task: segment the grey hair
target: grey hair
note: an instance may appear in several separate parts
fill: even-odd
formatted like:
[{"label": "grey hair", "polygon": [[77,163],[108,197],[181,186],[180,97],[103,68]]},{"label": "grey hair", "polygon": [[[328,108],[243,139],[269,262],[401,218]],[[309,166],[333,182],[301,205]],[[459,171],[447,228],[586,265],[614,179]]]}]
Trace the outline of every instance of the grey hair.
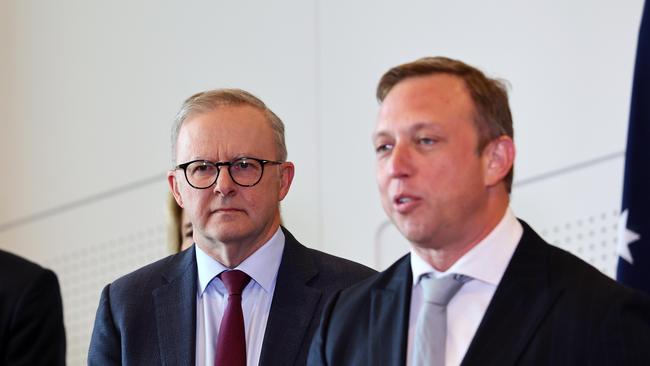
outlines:
[{"label": "grey hair", "polygon": [[174,120],[171,131],[172,161],[172,165],[176,167],[177,140],[182,126],[185,120],[192,116],[211,111],[220,106],[228,106],[247,105],[258,109],[265,115],[274,133],[275,142],[278,152],[277,160],[286,161],[287,157],[287,151],[284,134],[286,130],[281,119],[271,110],[267,107],[265,103],[255,96],[248,92],[240,89],[216,89],[197,93],[185,100]]}]

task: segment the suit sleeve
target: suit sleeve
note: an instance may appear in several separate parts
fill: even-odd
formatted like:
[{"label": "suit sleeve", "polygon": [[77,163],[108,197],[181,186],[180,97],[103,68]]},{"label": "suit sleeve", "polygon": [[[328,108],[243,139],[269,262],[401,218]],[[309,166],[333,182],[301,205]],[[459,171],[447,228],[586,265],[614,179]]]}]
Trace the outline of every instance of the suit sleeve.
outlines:
[{"label": "suit sleeve", "polygon": [[120,338],[113,319],[110,302],[110,284],[103,289],[100,299],[91,339],[88,356],[88,366],[97,365],[121,365],[121,359]]},{"label": "suit sleeve", "polygon": [[7,365],[15,366],[40,365],[65,365],[66,340],[63,319],[63,310],[59,285],[56,275],[51,270],[42,270],[26,287],[16,304],[16,309],[12,320],[11,331],[12,336],[6,345]]},{"label": "suit sleeve", "polygon": [[340,294],[340,290],[333,294],[323,310],[320,324],[312,340],[308,356],[307,366],[324,366],[328,365],[326,353],[327,334],[332,313]]}]

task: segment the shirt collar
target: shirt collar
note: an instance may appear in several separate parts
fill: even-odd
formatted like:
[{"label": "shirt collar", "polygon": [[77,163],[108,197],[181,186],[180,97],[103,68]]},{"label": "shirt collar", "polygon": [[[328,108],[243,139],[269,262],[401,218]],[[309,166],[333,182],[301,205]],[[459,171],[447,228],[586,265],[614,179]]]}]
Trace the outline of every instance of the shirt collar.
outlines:
[{"label": "shirt collar", "polygon": [[[268,293],[272,290],[276,279],[283,253],[285,238],[284,234],[278,226],[276,233],[264,244],[235,268],[244,272],[248,275]],[[195,248],[198,273],[198,291],[201,296],[212,280],[222,272],[229,269],[203,251],[199,246],[195,245]]]},{"label": "shirt collar", "polygon": [[452,273],[465,275],[477,280],[496,286],[500,281],[523,233],[523,228],[509,207],[501,220],[488,235],[444,272],[437,271],[411,249],[411,265],[414,286],[418,283],[422,275],[431,273],[438,278]]}]

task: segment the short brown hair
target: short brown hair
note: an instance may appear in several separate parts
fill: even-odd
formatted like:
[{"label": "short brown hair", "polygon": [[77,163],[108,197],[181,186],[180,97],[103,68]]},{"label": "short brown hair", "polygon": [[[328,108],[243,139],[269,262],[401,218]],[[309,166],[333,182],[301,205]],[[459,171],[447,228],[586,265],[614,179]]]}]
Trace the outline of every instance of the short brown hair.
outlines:
[{"label": "short brown hair", "polygon": [[[407,78],[437,74],[448,74],[453,75],[463,80],[473,101],[475,110],[474,122],[477,128],[479,139],[477,150],[480,154],[490,141],[504,135],[514,139],[512,117],[509,105],[506,85],[505,81],[489,78],[481,71],[460,61],[444,57],[427,57],[391,68],[381,78],[377,87],[376,95],[379,102],[382,102],[395,85]],[[513,179],[513,169],[512,168],[504,179],[507,190],[510,193]]]},{"label": "short brown hair", "polygon": [[258,98],[246,91],[239,89],[215,89],[194,94],[185,101],[176,116],[172,128],[171,138],[172,150],[172,163],[176,166],[176,155],[177,141],[180,130],[185,120],[194,115],[209,112],[220,106],[228,106],[247,105],[258,109],[265,115],[274,133],[275,142],[278,152],[277,160],[284,161],[287,159],[287,151],[284,134],[285,128],[281,119]]}]

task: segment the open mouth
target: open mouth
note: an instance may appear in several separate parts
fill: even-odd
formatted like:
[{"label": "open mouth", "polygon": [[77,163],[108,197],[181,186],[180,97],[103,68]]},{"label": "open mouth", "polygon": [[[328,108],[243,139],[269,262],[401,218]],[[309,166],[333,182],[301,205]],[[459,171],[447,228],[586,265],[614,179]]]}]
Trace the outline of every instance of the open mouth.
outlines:
[{"label": "open mouth", "polygon": [[398,204],[401,204],[408,203],[413,201],[413,198],[411,197],[401,197],[399,198],[398,198],[394,201]]},{"label": "open mouth", "polygon": [[419,197],[403,194],[395,196],[393,201],[397,212],[402,213],[408,213],[418,205],[420,199]]}]

